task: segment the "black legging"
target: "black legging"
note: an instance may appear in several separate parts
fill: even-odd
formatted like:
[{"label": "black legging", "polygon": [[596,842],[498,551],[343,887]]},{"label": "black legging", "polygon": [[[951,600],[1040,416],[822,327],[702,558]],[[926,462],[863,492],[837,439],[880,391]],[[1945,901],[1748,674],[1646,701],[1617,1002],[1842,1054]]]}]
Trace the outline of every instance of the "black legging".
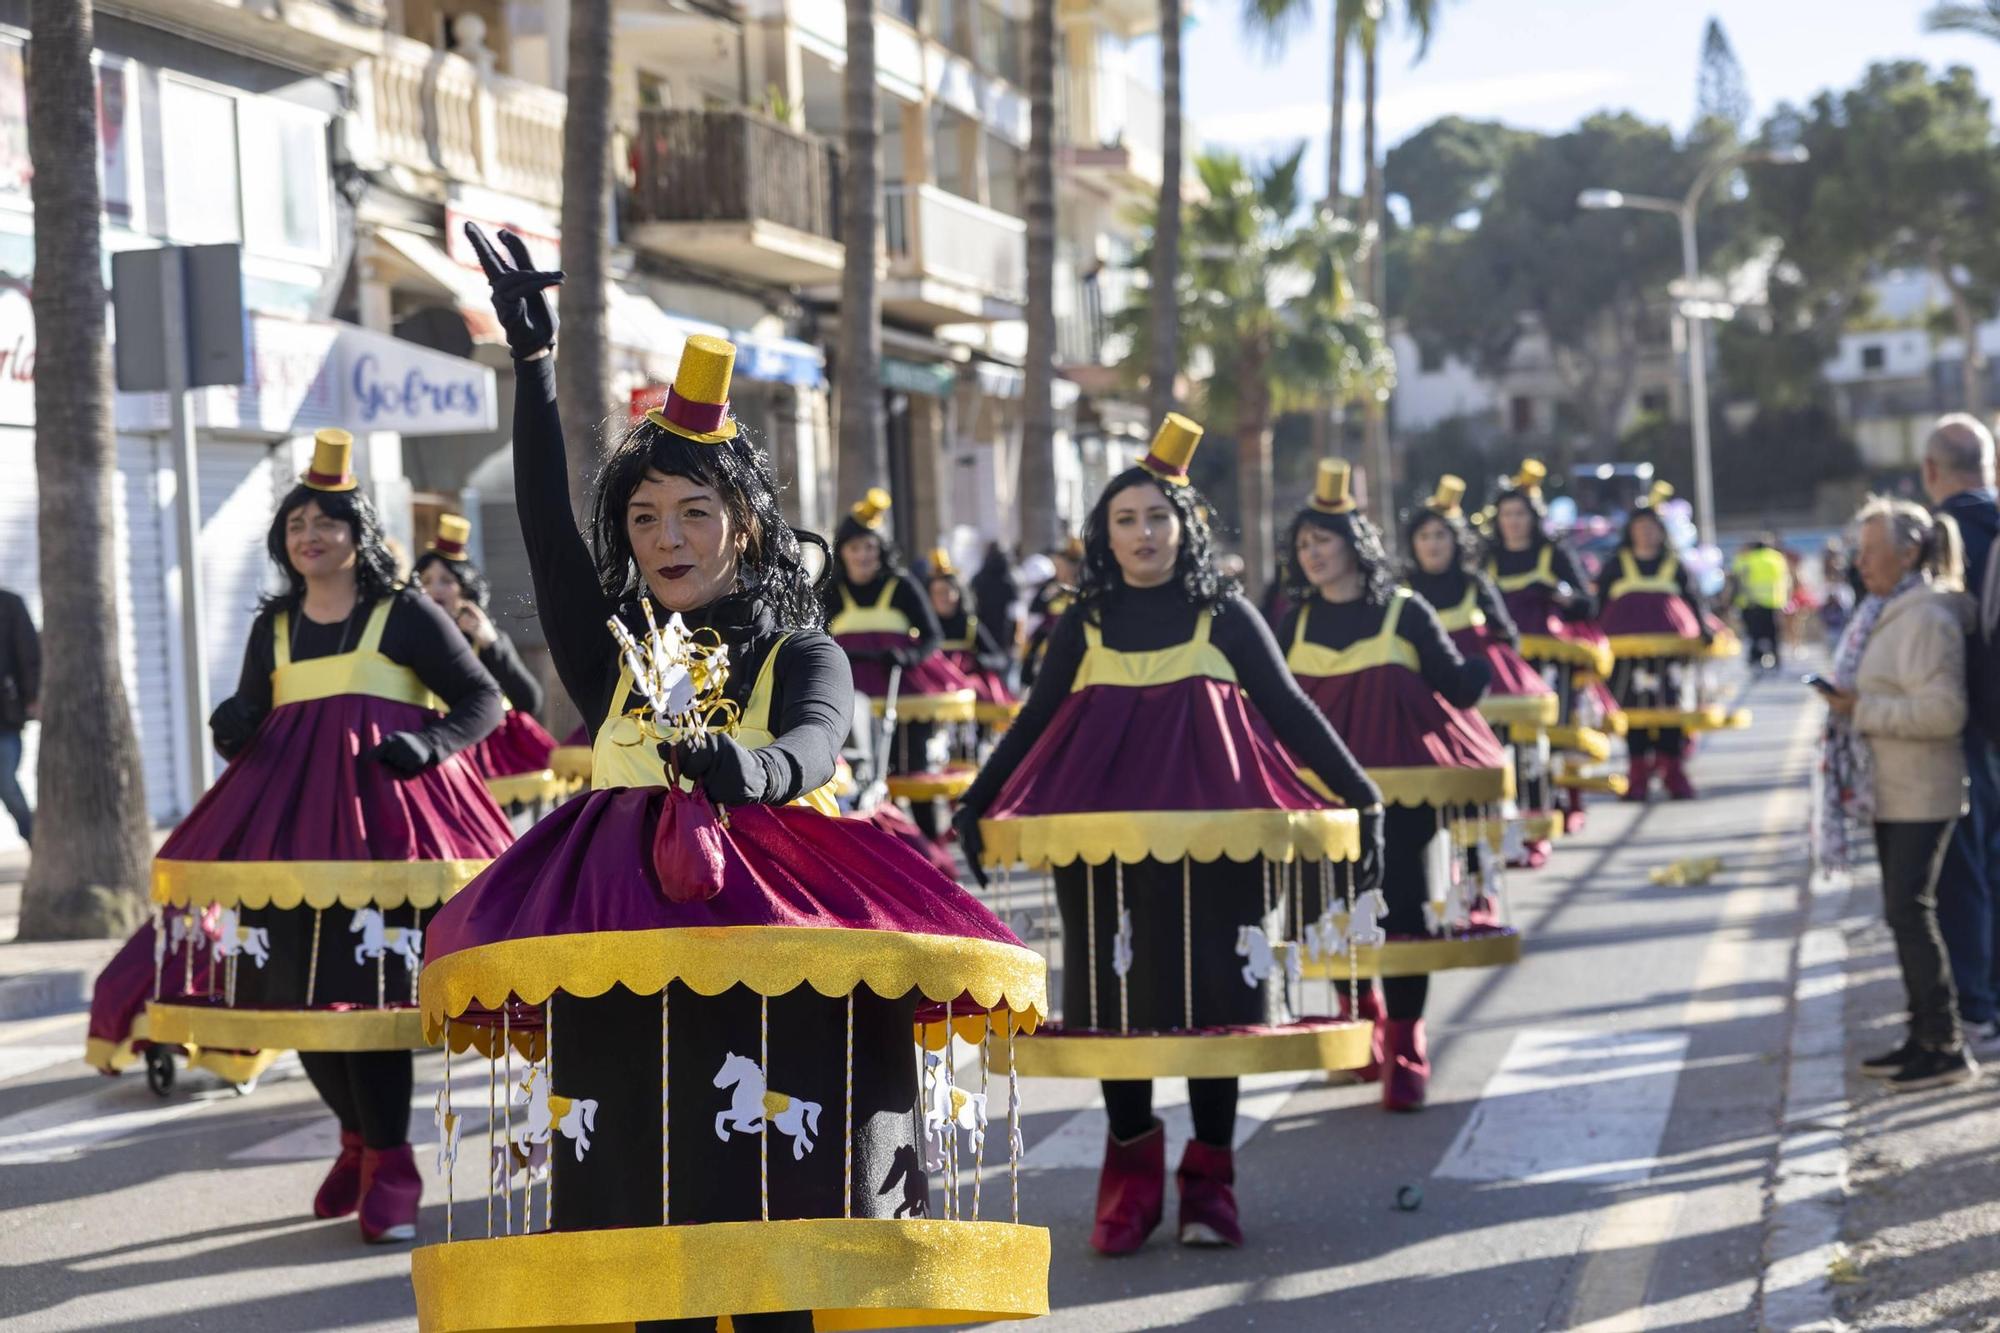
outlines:
[{"label": "black legging", "polygon": [[[1211,1146],[1225,1148],[1232,1146],[1239,1082],[1237,1078],[1188,1079],[1189,1099],[1195,1139]],[[1108,1080],[1101,1083],[1110,1131],[1115,1138],[1126,1142],[1145,1134],[1152,1126],[1153,1081],[1149,1080]]]},{"label": "black legging", "polygon": [[1955,1050],[1961,1042],[1954,979],[1947,960],[1937,917],[1937,884],[1955,820],[1911,822],[1876,822],[1874,827],[1886,921],[1892,931],[1910,1013],[1910,1037],[1919,1045],[1932,1050]]},{"label": "black legging", "polygon": [[357,1052],[300,1052],[300,1060],[320,1097],[335,1114],[343,1131],[360,1134],[365,1147],[377,1150],[393,1149],[408,1143],[413,1083],[413,1057],[409,1051],[365,1051]]}]

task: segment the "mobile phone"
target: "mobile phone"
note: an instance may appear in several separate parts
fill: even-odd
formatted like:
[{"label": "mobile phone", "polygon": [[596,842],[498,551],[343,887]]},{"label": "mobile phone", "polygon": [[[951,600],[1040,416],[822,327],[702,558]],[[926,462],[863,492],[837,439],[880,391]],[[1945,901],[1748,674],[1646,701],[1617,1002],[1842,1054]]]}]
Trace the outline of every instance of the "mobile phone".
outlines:
[{"label": "mobile phone", "polygon": [[1803,677],[1803,683],[1825,695],[1836,694],[1838,690],[1834,683],[1815,673]]}]

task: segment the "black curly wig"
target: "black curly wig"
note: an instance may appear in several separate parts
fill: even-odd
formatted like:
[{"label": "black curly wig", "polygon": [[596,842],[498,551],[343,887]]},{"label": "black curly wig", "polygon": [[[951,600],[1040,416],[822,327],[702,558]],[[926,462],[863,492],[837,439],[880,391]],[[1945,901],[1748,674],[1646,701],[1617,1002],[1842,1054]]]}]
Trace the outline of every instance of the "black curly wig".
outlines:
[{"label": "black curly wig", "polygon": [[813,581],[805,567],[801,541],[825,547],[823,539],[793,530],[784,520],[778,506],[774,476],[768,457],[745,432],[722,444],[699,444],[642,419],[628,431],[603,465],[595,487],[590,516],[590,542],[600,584],[606,596],[622,605],[637,598],[644,588],[626,533],[626,510],[632,494],[649,473],[681,477],[714,489],[735,529],[748,535],[739,563],[737,590],[767,605],[781,629],[817,629],[824,624],[824,613]]},{"label": "black curly wig", "polygon": [[1208,518],[1210,505],[1193,485],[1168,485],[1146,469],[1134,466],[1114,477],[1100,495],[1085,521],[1083,539],[1084,548],[1078,602],[1092,623],[1101,623],[1103,608],[1114,603],[1127,587],[1109,543],[1109,505],[1118,494],[1136,485],[1149,485],[1162,493],[1179,518],[1182,534],[1175,564],[1175,578],[1187,599],[1197,607],[1214,610],[1239,590],[1237,581],[1220,569],[1212,530]]},{"label": "black curly wig", "polygon": [[881,573],[893,575],[903,573],[906,567],[900,550],[892,538],[886,523],[879,527],[870,527],[863,524],[850,513],[844,517],[836,529],[832,545],[836,577],[846,580],[845,564],[839,558],[839,552],[849,541],[861,537],[874,537],[881,551]]},{"label": "black curly wig", "polygon": [[453,559],[436,550],[428,550],[415,561],[410,579],[413,584],[420,584],[425,571],[433,565],[442,565],[450,572],[459,587],[463,599],[484,609],[489,605],[490,585],[477,566],[467,559]]},{"label": "black curly wig", "polygon": [[1537,552],[1550,542],[1546,529],[1547,509],[1537,490],[1524,487],[1512,487],[1501,492],[1494,502],[1493,542],[1496,550],[1504,546],[1499,527],[1499,509],[1510,501],[1518,500],[1528,508],[1531,520],[1528,550]]},{"label": "black curly wig", "polygon": [[1418,507],[1406,518],[1402,535],[1402,553],[1405,570],[1411,574],[1423,573],[1414,553],[1415,537],[1428,523],[1442,524],[1453,538],[1455,566],[1470,575],[1478,570],[1482,555],[1480,543],[1461,514],[1447,514],[1425,507]]},{"label": "black curly wig", "polygon": [[381,520],[370,498],[358,488],[346,491],[325,491],[297,484],[279,504],[267,532],[267,555],[286,582],[285,590],[261,598],[260,609],[297,606],[306,591],[305,578],[292,566],[287,550],[286,531],[289,518],[309,503],[316,504],[321,513],[350,527],[356,552],[356,585],[360,603],[371,602],[396,591],[399,585],[395,557],[389,548]]},{"label": "black curly wig", "polygon": [[1307,579],[1297,554],[1298,537],[1302,529],[1310,525],[1332,533],[1346,541],[1354,553],[1361,572],[1364,600],[1374,605],[1386,605],[1396,586],[1395,570],[1379,531],[1371,521],[1357,509],[1342,514],[1330,514],[1309,506],[1301,510],[1287,529],[1282,550],[1285,588],[1294,601],[1303,602],[1318,596],[1318,591]]},{"label": "black curly wig", "polygon": [[1638,505],[1630,512],[1623,527],[1616,550],[1635,551],[1632,539],[1634,525],[1643,520],[1652,522],[1659,528],[1662,538],[1661,555],[1676,554],[1677,548],[1672,532],[1663,515],[1650,505]]}]

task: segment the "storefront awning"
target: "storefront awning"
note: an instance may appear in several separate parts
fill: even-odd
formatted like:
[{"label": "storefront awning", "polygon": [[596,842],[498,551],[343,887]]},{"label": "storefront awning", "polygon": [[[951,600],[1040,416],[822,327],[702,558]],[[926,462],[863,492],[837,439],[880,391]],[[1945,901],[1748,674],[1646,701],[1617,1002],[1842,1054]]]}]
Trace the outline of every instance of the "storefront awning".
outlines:
[{"label": "storefront awning", "polygon": [[949,364],[915,362],[885,357],[881,364],[881,381],[884,388],[933,397],[949,397],[956,382],[955,369]]},{"label": "storefront awning", "polygon": [[440,290],[458,309],[475,341],[496,343],[505,339],[493,312],[489,287],[483,276],[466,268],[451,258],[439,245],[425,237],[392,228],[380,227],[373,232],[374,240],[388,252],[393,262],[398,262],[412,273]]},{"label": "storefront awning", "polygon": [[748,332],[738,332],[733,336],[738,348],[734,374],[740,379],[786,384],[801,388],[817,388],[825,383],[825,356],[819,348],[811,344],[789,338],[761,336]]}]

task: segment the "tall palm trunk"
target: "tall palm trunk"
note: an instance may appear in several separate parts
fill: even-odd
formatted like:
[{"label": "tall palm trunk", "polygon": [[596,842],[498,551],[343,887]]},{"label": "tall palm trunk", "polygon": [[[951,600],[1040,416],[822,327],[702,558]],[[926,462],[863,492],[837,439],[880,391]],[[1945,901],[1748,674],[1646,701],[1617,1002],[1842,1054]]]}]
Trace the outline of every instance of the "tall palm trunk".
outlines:
[{"label": "tall palm trunk", "polygon": [[876,266],[882,230],[882,174],[875,50],[874,7],[872,0],[846,0],[847,40],[844,97],[846,171],[842,201],[841,234],[845,250],[842,293],[838,371],[839,416],[838,471],[841,503],[860,496],[869,486],[890,484],[881,382],[881,295]]},{"label": "tall palm trunk", "polygon": [[[1382,23],[1370,20],[1363,35],[1364,91],[1363,152],[1364,156],[1363,220],[1372,233],[1364,271],[1367,299],[1382,311],[1384,274],[1382,229],[1384,221],[1377,129],[1379,93],[1379,41]],[[1393,460],[1383,405],[1371,399],[1364,417],[1365,446],[1372,474],[1371,494],[1376,517],[1385,532],[1391,530],[1394,520],[1394,493]]]},{"label": "tall palm trunk", "polygon": [[1176,406],[1175,382],[1180,364],[1178,290],[1182,221],[1181,186],[1183,167],[1182,102],[1182,8],[1180,0],[1160,0],[1159,15],[1163,115],[1162,164],[1151,271],[1150,349],[1148,406],[1155,423]]},{"label": "tall palm trunk", "polygon": [[1062,539],[1062,521],[1055,504],[1053,376],[1056,329],[1053,286],[1056,239],[1054,171],[1056,24],[1056,0],[1032,0],[1030,11],[1028,83],[1031,117],[1025,188],[1027,235],[1027,326],[1022,445],[1019,457],[1016,499],[1024,550],[1050,550]]},{"label": "tall palm trunk", "polygon": [[1241,537],[1241,553],[1245,566],[1243,581],[1247,594],[1254,599],[1260,597],[1272,571],[1274,560],[1271,437],[1268,347],[1253,348],[1241,367],[1244,377],[1236,423]]},{"label": "tall palm trunk", "polygon": [[35,385],[38,535],[45,628],[36,834],[24,890],[19,931],[21,939],[96,937],[122,933],[140,916],[151,850],[140,757],[120,665],[113,506],[117,483],[99,227],[98,127],[91,53],[94,41],[94,0],[34,0],[30,10],[32,75],[28,90],[35,270],[31,300],[39,355]]},{"label": "tall palm trunk", "polygon": [[612,92],[611,49],[613,18],[611,0],[571,0],[569,8],[562,201],[561,205],[562,265],[567,275],[561,294],[560,346],[556,370],[560,412],[569,454],[572,504],[582,516],[605,448],[605,422],[612,411],[606,309],[609,173]]},{"label": "tall palm trunk", "polygon": [[1333,6],[1330,134],[1328,152],[1328,183],[1326,197],[1326,209],[1336,217],[1344,213],[1341,181],[1344,164],[1345,109],[1351,36],[1351,15],[1344,0],[1334,0]]}]

